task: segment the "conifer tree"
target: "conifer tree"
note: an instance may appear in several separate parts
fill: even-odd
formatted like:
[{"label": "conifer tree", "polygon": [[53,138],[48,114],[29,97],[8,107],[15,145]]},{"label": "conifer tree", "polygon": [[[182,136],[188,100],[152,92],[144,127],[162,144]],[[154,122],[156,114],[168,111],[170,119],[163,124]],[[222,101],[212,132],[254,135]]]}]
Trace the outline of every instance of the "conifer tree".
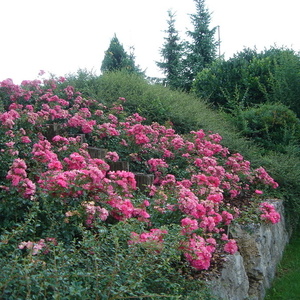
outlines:
[{"label": "conifer tree", "polygon": [[186,42],[186,57],[183,63],[184,65],[184,74],[183,78],[185,79],[184,86],[184,90],[190,90],[193,81],[198,73],[211,64],[215,60],[218,44],[215,40],[215,34],[217,27],[210,29],[211,14],[208,10],[205,5],[205,0],[194,0],[196,7],[196,13],[191,15],[191,21],[194,28],[193,31],[187,31],[187,35],[191,38],[192,41]]},{"label": "conifer tree", "polygon": [[104,73],[110,71],[125,70],[129,72],[135,72],[140,74],[144,74],[143,73],[139,68],[139,67],[135,65],[135,58],[133,52],[132,52],[128,55],[123,46],[119,41],[116,35],[114,35],[114,36],[111,40],[109,47],[105,53],[104,59],[103,59],[101,67],[101,71]]},{"label": "conifer tree", "polygon": [[181,87],[181,78],[180,80],[181,72],[181,65],[183,50],[183,45],[180,41],[178,32],[175,28],[175,14],[169,9],[168,14],[169,19],[167,20],[168,28],[165,32],[168,35],[164,38],[165,42],[161,48],[160,53],[162,57],[163,62],[156,62],[157,66],[162,69],[163,72],[166,76],[166,85],[167,85],[173,88],[177,88]]}]

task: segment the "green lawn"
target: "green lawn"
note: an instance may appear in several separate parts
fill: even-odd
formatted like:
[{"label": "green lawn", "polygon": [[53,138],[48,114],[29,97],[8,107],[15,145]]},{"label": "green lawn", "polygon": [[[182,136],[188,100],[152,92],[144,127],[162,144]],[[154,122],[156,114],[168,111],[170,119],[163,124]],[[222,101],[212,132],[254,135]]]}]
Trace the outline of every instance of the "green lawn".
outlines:
[{"label": "green lawn", "polygon": [[266,295],[265,300],[300,300],[300,233],[298,228],[294,234],[284,253],[282,261],[278,267],[277,274],[272,286]]}]

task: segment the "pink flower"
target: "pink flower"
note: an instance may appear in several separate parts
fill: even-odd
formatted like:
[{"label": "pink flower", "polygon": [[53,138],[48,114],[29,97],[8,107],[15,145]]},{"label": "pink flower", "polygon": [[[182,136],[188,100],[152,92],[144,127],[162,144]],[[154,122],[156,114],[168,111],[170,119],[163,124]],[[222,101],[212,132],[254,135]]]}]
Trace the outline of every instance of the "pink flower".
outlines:
[{"label": "pink flower", "polygon": [[217,194],[212,194],[208,195],[207,200],[209,200],[215,203],[221,203],[223,199],[223,194],[221,193],[215,193]]},{"label": "pink flower", "polygon": [[26,242],[24,241],[22,242],[18,245],[19,250],[20,249],[25,249],[23,248],[32,249],[34,244],[32,244],[34,243],[30,241]]},{"label": "pink flower", "polygon": [[113,196],[107,203],[114,209],[111,211],[111,215],[116,219],[120,221],[122,221],[130,218],[133,217],[135,210],[134,206],[133,205],[130,200],[131,199],[123,199],[119,196]]},{"label": "pink flower", "polygon": [[35,182],[34,184],[30,179],[26,178],[25,178],[22,183],[22,188],[23,196],[26,198],[31,196],[35,194],[36,188]]},{"label": "pink flower", "polygon": [[144,200],[143,203],[144,206],[146,207],[150,206],[150,202],[148,200]]},{"label": "pink flower", "polygon": [[[106,221],[109,215],[109,212],[104,208],[99,207],[101,206],[96,206],[94,202],[92,201],[88,202],[81,203],[85,208],[87,214],[86,225],[90,227],[92,227],[95,220],[98,218],[102,221]],[[71,216],[75,213],[69,212],[68,213],[67,211],[66,216]]]},{"label": "pink flower", "polygon": [[277,188],[278,187],[278,183],[269,175],[263,167],[260,167],[254,171],[256,176],[262,183],[272,186],[273,188]]},{"label": "pink flower", "polygon": [[15,142],[8,142],[4,144],[6,145],[6,146],[10,148],[13,148],[15,144]]},{"label": "pink flower", "polygon": [[69,158],[64,158],[64,162],[67,163],[68,168],[71,170],[85,168],[87,164],[84,157],[79,154],[75,152],[71,154]]},{"label": "pink flower", "polygon": [[149,139],[145,134],[140,133],[140,134],[135,135],[135,140],[136,144],[145,144],[149,143],[150,140]]},{"label": "pink flower", "polygon": [[60,161],[56,160],[51,161],[48,165],[48,169],[51,170],[56,170],[58,171],[63,169],[63,167]]},{"label": "pink flower", "polygon": [[238,196],[239,195],[239,191],[235,189],[233,189],[229,191],[231,199],[232,198],[234,198]]},{"label": "pink flower", "polygon": [[260,205],[260,210],[264,213],[261,215],[261,219],[266,221],[267,222],[274,224],[279,222],[281,218],[280,214],[277,212],[276,211],[273,205],[267,202],[265,202]]},{"label": "pink flower", "polygon": [[259,190],[255,190],[255,193],[261,195],[259,194],[263,194],[263,191]]},{"label": "pink flower", "polygon": [[41,239],[37,242],[30,242],[32,241],[25,242],[21,242],[18,247],[19,249],[23,249],[26,248],[32,251],[32,255],[36,255],[46,246],[45,241],[44,239]]},{"label": "pink flower", "polygon": [[69,100],[70,99],[71,99],[74,94],[74,87],[72,86],[67,86],[64,90]]},{"label": "pink flower", "polygon": [[134,121],[137,122],[141,122],[147,119],[141,116],[137,113],[134,113],[132,116]]},{"label": "pink flower", "polygon": [[171,141],[172,145],[173,146],[175,150],[177,150],[184,147],[185,143],[185,141],[179,136],[177,137],[176,137]]},{"label": "pink flower", "polygon": [[224,251],[230,254],[233,254],[237,252],[238,251],[238,247],[236,241],[232,239],[229,239],[227,243],[226,243],[224,247]]},{"label": "pink flower", "polygon": [[18,112],[12,109],[7,112],[2,113],[2,115],[0,112],[0,121],[1,121],[3,126],[8,128],[11,129],[12,129],[15,124],[15,120],[20,118],[20,116]]},{"label": "pink flower", "polygon": [[202,221],[201,221],[199,226],[205,230],[206,231],[211,232],[215,231],[215,229],[218,223],[212,216],[208,216],[210,217],[203,217]]},{"label": "pink flower", "polygon": [[22,136],[21,138],[21,142],[24,143],[31,143],[31,139],[27,136]]},{"label": "pink flower", "polygon": [[162,250],[163,246],[163,239],[164,235],[168,234],[168,231],[155,228],[153,228],[148,232],[144,232],[140,234],[138,234],[134,232],[131,233],[131,240],[128,241],[128,244],[131,245],[137,244],[141,244],[146,248],[150,250],[154,250],[155,252],[159,252]]},{"label": "pink flower", "polygon": [[167,168],[168,166],[168,164],[162,159],[154,158],[152,158],[147,162],[150,167],[150,171],[156,172],[157,171],[162,168]]},{"label": "pink flower", "polygon": [[225,225],[229,225],[234,218],[232,214],[226,211],[222,211],[222,219]]},{"label": "pink flower", "polygon": [[180,190],[179,191],[179,195],[178,201],[179,205],[179,209],[186,214],[194,216],[197,215],[198,211],[199,200],[197,196],[189,189],[182,186],[179,186]]},{"label": "pink flower", "polygon": [[[184,242],[181,248],[183,251],[183,253],[186,258],[191,265],[193,267],[198,270],[207,270],[210,266],[212,256],[212,252],[213,252],[215,248],[213,244],[208,246],[204,238],[198,235],[194,234],[192,238],[190,238],[188,242]],[[214,242],[211,239],[210,242]]]},{"label": "pink flower", "polygon": [[193,231],[199,228],[197,220],[191,219],[187,217],[181,220],[181,226],[183,227],[181,231],[181,233],[185,235],[185,234],[189,234]]},{"label": "pink flower", "polygon": [[117,152],[107,152],[106,156],[105,157],[105,158],[114,162],[118,161],[119,159],[119,154],[118,156]]}]

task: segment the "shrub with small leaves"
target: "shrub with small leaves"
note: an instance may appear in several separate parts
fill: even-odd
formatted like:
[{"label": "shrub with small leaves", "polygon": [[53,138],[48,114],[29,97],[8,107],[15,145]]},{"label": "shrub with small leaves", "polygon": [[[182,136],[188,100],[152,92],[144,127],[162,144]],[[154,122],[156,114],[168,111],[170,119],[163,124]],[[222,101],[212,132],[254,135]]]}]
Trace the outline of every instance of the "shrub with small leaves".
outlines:
[{"label": "shrub with small leaves", "polygon": [[[250,204],[257,190],[272,188],[279,186],[262,166],[255,169],[240,153],[232,153],[221,144],[222,138],[219,134],[198,130],[182,136],[173,129],[156,123],[144,124],[145,118],[136,113],[129,115],[124,112],[122,104],[126,99],[120,98],[109,106],[92,99],[86,99],[72,87],[63,85],[64,78],[40,81],[24,82],[19,86],[8,80],[0,82],[0,91],[6,95],[4,108],[0,113],[0,157],[3,164],[0,187],[0,266],[2,270],[0,296],[5,299],[17,298],[44,299],[52,298],[71,299],[90,298],[94,299],[151,298],[160,297],[178,299],[183,296],[210,299],[198,277],[225,253],[233,254],[238,248],[234,240],[226,235],[226,230],[236,217],[233,213],[246,207],[238,200],[245,197]],[[153,175],[154,180],[143,189],[137,185],[137,172]],[[279,222],[272,210],[264,204],[262,220]],[[131,170],[112,170],[112,162],[129,161]],[[106,152],[100,157],[91,156],[90,148]]]}]

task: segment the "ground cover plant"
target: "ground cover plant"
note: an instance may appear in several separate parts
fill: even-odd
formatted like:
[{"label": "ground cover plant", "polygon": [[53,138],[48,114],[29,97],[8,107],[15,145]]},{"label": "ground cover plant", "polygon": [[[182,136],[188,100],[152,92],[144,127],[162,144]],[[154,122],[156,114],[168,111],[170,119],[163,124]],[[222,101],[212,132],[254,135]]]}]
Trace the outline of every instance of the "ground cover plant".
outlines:
[{"label": "ground cover plant", "polygon": [[[264,192],[277,187],[277,183],[263,167],[254,168],[240,153],[234,153],[222,145],[222,138],[219,134],[198,129],[183,135],[176,133],[171,124],[145,123],[145,118],[137,113],[127,114],[123,106],[126,100],[122,97],[105,104],[100,99],[86,98],[72,86],[64,84],[64,77],[43,80],[25,81],[19,86],[8,80],[0,82],[0,154],[1,160],[0,181],[0,220],[1,224],[0,262],[2,273],[0,289],[1,299],[80,299],[84,298],[101,299],[212,299],[201,280],[209,273],[217,270],[226,254],[233,254],[239,249],[236,241],[229,236],[229,226],[234,222],[257,221],[277,223],[281,216],[263,198]],[[153,183],[143,188],[137,186],[136,177],[138,173],[153,175]],[[130,169],[112,170],[112,166],[118,161],[129,162]],[[103,157],[93,157],[90,147],[103,150]]]}]

